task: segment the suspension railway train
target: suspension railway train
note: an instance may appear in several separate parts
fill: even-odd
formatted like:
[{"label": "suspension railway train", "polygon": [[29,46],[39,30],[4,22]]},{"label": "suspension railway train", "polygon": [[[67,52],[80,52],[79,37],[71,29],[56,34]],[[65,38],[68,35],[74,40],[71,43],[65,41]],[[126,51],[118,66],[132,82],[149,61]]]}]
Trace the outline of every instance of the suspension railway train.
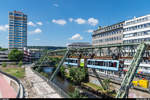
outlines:
[{"label": "suspension railway train", "polygon": [[[78,66],[84,67],[85,66],[89,68],[93,68],[98,69],[110,71],[118,71],[127,72],[128,70],[128,66],[130,65],[124,65],[124,62],[123,61],[115,60],[108,60],[92,59],[86,59],[70,58],[66,58],[65,62],[64,63],[65,65]],[[150,77],[150,70],[146,70],[142,68],[139,68],[136,73],[139,75],[139,74],[144,75],[149,75]]]},{"label": "suspension railway train", "polygon": [[[88,68],[92,68],[104,70],[111,71],[120,72],[124,72],[124,73],[128,71],[128,66],[130,65],[124,65],[124,62],[123,61],[115,60],[108,60],[92,59],[86,59],[70,58],[66,58],[64,62],[65,65],[75,66],[79,66],[83,67],[86,66]],[[147,77],[147,75],[150,80],[150,70],[146,70],[141,68],[139,68],[136,73],[136,76],[143,78]],[[149,83],[148,80],[139,80],[137,81],[132,81],[133,85],[135,86],[139,86],[144,88],[148,88],[149,86],[148,87]]]}]

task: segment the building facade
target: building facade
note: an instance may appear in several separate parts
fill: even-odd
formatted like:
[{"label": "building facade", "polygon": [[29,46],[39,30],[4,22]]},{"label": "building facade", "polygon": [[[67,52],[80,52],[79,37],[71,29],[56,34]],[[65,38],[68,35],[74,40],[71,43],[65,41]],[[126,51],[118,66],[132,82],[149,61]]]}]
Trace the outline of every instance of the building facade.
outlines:
[{"label": "building facade", "polygon": [[12,11],[14,12],[9,12],[9,49],[15,49],[13,48],[20,49],[24,49],[22,48],[27,47],[27,15],[24,14],[24,13],[17,11]]},{"label": "building facade", "polygon": [[93,46],[100,45],[115,44],[122,43],[123,41],[122,42],[123,34],[123,22],[122,22],[112,25],[104,27],[100,27],[96,30],[93,32],[92,37],[92,44]]},{"label": "building facade", "polygon": [[145,15],[147,16],[137,17],[139,18],[134,17],[133,19],[125,21],[123,28],[124,28],[123,37],[123,43],[137,43],[146,42],[150,41],[150,15]]}]

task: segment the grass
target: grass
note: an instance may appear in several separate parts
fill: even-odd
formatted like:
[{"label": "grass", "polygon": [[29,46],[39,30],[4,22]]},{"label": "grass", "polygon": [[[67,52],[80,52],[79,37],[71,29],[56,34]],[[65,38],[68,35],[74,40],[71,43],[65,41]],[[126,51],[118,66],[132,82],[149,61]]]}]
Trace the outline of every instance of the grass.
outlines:
[{"label": "grass", "polygon": [[99,90],[103,91],[103,88],[102,87],[97,85],[90,82],[86,83],[82,83],[82,84],[95,90],[95,91]]},{"label": "grass", "polygon": [[25,69],[24,68],[16,67],[8,67],[4,68],[1,68],[2,71],[7,73],[11,75],[16,77],[17,78],[24,78],[25,74]]},{"label": "grass", "polygon": [[95,91],[99,91],[101,93],[110,95],[111,97],[115,97],[116,95],[117,94],[111,91],[113,90],[108,89],[110,90],[104,90],[102,87],[90,82],[86,83],[82,83],[83,85],[92,89]]}]

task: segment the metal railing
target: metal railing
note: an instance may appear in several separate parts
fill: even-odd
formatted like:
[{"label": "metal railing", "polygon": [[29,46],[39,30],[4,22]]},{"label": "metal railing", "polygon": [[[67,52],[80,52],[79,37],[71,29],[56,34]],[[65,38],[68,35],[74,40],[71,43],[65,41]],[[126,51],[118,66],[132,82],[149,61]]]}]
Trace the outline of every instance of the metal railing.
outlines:
[{"label": "metal railing", "polygon": [[1,74],[3,74],[17,82],[17,83],[19,87],[19,89],[18,89],[16,98],[24,98],[24,92],[25,94],[24,89],[24,88],[20,80],[19,80],[15,77],[11,75],[4,72],[0,71]]}]

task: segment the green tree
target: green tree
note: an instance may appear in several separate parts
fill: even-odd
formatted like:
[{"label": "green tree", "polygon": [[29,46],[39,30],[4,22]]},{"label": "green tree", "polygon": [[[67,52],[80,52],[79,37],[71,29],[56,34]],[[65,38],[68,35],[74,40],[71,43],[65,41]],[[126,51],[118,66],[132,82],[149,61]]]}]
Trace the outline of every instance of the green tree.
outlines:
[{"label": "green tree", "polygon": [[83,68],[72,67],[72,69],[71,67],[69,72],[71,79],[75,84],[79,84],[86,79],[86,70]]},{"label": "green tree", "polygon": [[7,65],[4,61],[2,64],[2,67],[6,67]]},{"label": "green tree", "polygon": [[20,61],[23,60],[23,52],[16,49],[15,49],[11,50],[11,51],[8,55],[8,59],[16,61]]},{"label": "green tree", "polygon": [[21,60],[18,64],[19,68],[20,67],[24,64],[23,63]]},{"label": "green tree", "polygon": [[76,87],[73,93],[70,93],[70,96],[73,98],[87,98],[87,96],[82,95],[78,89]]},{"label": "green tree", "polygon": [[103,82],[105,84],[106,90],[108,90],[110,86],[110,79],[104,79]]},{"label": "green tree", "polygon": [[60,68],[60,73],[62,77],[65,77],[66,71],[65,73],[65,68],[66,67],[62,66]]}]

